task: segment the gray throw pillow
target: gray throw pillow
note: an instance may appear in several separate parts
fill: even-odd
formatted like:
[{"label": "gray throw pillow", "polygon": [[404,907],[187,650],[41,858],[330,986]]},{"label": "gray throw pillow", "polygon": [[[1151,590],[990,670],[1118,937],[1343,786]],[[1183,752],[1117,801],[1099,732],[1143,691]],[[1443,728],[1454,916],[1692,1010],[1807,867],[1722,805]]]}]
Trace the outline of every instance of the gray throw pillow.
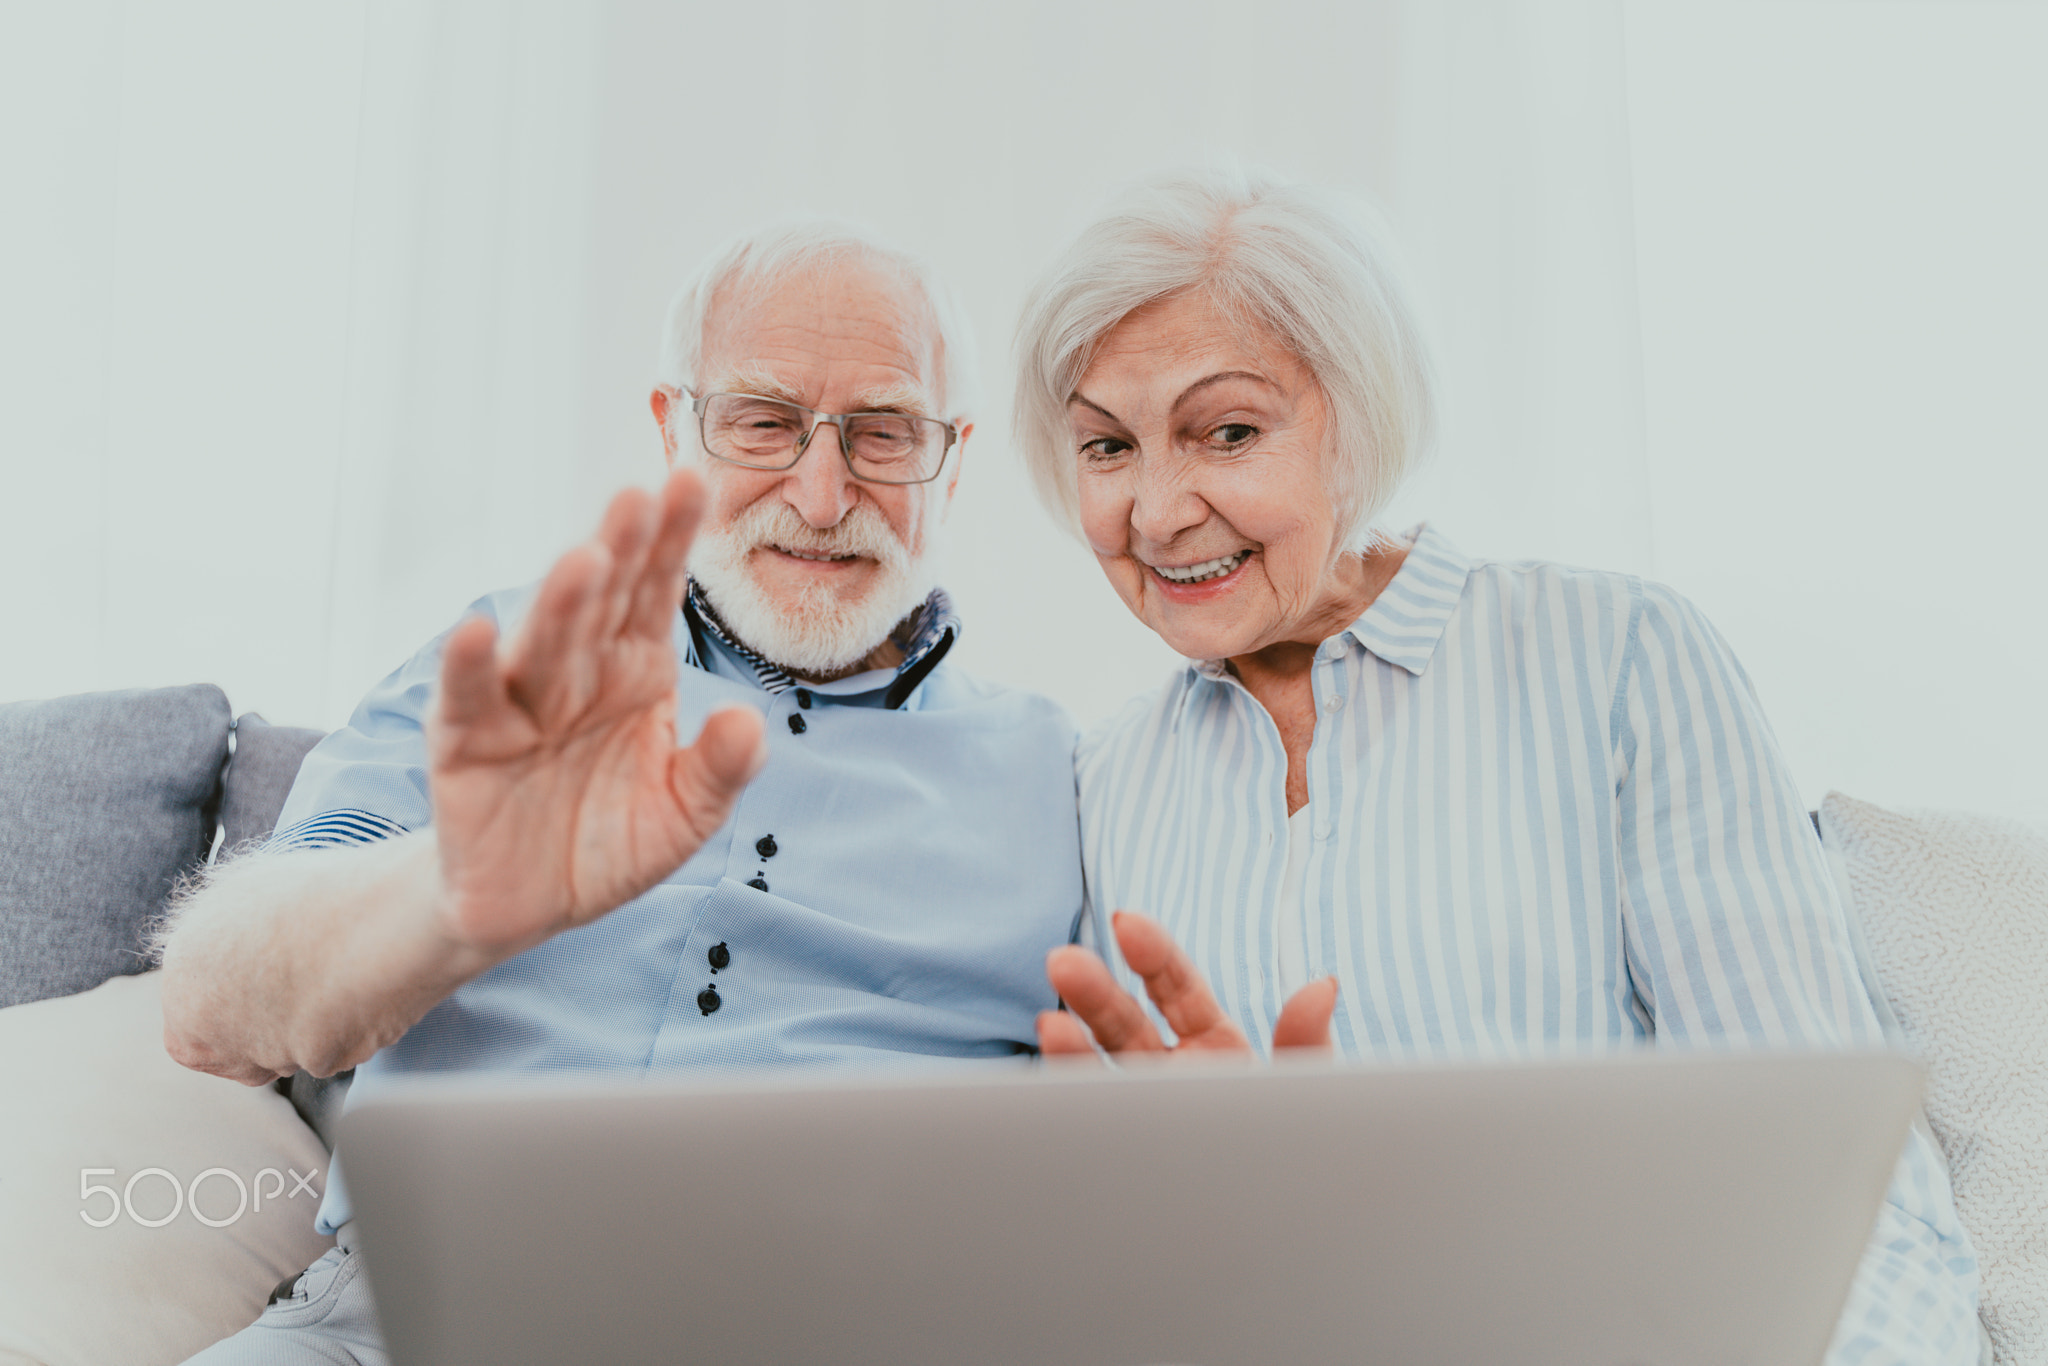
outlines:
[{"label": "gray throw pillow", "polygon": [[219,854],[224,857],[253,841],[261,841],[270,835],[303,759],[325,734],[318,730],[271,725],[253,711],[236,719],[234,749],[222,778],[221,822],[224,830]]},{"label": "gray throw pillow", "polygon": [[0,704],[0,1007],[88,990],[114,975],[143,971],[145,927],[164,902],[179,873],[204,861],[215,829],[220,772],[227,753],[230,707],[220,688],[204,684]]}]

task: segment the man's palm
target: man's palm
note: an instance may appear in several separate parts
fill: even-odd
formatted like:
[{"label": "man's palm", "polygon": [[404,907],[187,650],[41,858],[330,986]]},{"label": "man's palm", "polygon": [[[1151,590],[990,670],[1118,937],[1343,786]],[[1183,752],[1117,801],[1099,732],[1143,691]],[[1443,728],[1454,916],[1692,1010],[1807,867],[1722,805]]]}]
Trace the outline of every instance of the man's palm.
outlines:
[{"label": "man's palm", "polygon": [[444,653],[440,695],[428,728],[431,792],[452,933],[479,947],[511,949],[594,919],[657,885],[725,822],[737,793],[766,760],[760,717],[745,707],[714,713],[691,748],[676,748],[673,620],[685,588],[685,560],[702,504],[702,483],[689,472],[677,472],[656,499],[632,489],[614,499],[597,538],[561,557],[543,583],[524,623],[502,650],[490,621],[473,618],[451,634]]}]

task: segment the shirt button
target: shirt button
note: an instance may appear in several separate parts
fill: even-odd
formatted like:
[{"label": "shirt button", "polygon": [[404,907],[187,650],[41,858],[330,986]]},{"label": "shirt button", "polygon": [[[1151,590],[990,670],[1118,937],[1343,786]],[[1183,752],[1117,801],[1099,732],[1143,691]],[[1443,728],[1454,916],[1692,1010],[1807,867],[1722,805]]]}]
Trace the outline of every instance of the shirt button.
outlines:
[{"label": "shirt button", "polygon": [[1333,832],[1332,824],[1324,821],[1316,826],[1313,833],[1316,840],[1326,842],[1331,839]]},{"label": "shirt button", "polygon": [[807,710],[811,708],[813,699],[809,690],[798,687],[795,691],[798,705],[801,709]]},{"label": "shirt button", "polygon": [[726,943],[720,942],[709,949],[707,956],[710,966],[714,972],[725,968],[730,965],[731,957],[729,947]]},{"label": "shirt button", "polygon": [[718,1010],[722,1006],[722,1001],[715,988],[709,986],[697,995],[696,1002],[704,1016],[708,1016]]},{"label": "shirt button", "polygon": [[748,886],[765,893],[769,890],[769,884],[761,876],[757,876],[748,881]]},{"label": "shirt button", "polygon": [[1325,701],[1324,710],[1328,713],[1333,714],[1341,710],[1345,704],[1345,699],[1340,695],[1332,695]]},{"label": "shirt button", "polygon": [[758,855],[763,859],[773,858],[777,853],[779,848],[772,834],[764,836],[756,841],[755,847]]},{"label": "shirt button", "polygon": [[1320,658],[1327,661],[1333,661],[1342,657],[1344,648],[1341,642],[1333,640],[1324,644],[1319,651]]},{"label": "shirt button", "polygon": [[806,719],[801,714],[793,714],[788,717],[788,727],[793,734],[803,734],[807,729]]}]

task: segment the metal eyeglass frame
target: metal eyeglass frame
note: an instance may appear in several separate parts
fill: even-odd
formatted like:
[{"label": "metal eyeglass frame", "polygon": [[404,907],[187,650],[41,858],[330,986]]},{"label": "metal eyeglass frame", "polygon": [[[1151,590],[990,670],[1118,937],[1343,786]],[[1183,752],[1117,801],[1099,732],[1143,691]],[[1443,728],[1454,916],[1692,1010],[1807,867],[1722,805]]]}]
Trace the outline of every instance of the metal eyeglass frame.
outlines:
[{"label": "metal eyeglass frame", "polygon": [[[685,388],[676,387],[673,392],[688,399],[693,413],[698,417],[700,446],[708,457],[743,468],[777,473],[792,468],[800,462],[821,425],[834,425],[842,458],[850,475],[856,480],[890,486],[913,486],[935,481],[942,473],[959,436],[955,424],[917,414],[864,411],[841,414],[829,414],[781,399],[770,398],[764,395],[728,392],[698,395]],[[705,427],[707,405],[717,397],[736,397],[776,403],[807,415],[806,431],[797,440],[792,458],[782,466],[759,465],[731,459],[711,451]],[[855,468],[848,446],[844,423],[850,419],[864,416],[883,417],[911,417],[920,421],[939,422],[946,436],[940,459],[931,475],[915,480],[888,480],[865,475]]]}]

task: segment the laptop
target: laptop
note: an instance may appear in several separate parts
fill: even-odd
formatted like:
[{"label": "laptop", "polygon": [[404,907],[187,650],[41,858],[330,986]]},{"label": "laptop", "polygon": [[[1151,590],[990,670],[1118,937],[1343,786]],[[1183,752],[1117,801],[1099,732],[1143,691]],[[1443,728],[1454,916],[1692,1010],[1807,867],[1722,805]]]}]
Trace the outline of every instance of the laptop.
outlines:
[{"label": "laptop", "polygon": [[1586,1059],[1455,1065],[1024,1066],[938,1075],[631,1080],[407,1079],[344,1116],[339,1144],[381,1322],[400,1366],[464,1363],[683,1362],[757,1366],[1259,1366],[1346,1363],[1549,1366],[1811,1366],[1822,1359],[1921,1093],[1919,1066],[1890,1053],[1643,1054]]}]

